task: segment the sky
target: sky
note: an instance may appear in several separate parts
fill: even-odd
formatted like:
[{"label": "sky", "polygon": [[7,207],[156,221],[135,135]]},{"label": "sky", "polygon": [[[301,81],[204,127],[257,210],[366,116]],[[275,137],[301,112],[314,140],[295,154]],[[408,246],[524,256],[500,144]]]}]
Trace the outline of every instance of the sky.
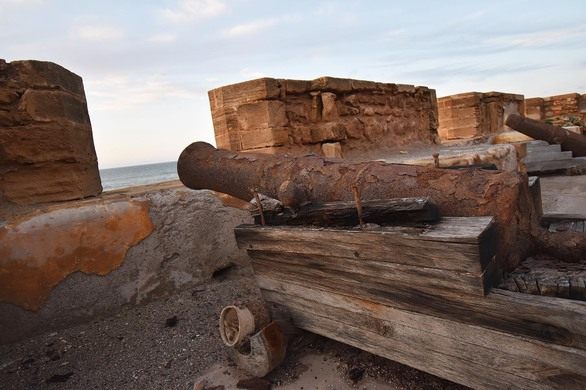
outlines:
[{"label": "sky", "polygon": [[100,169],[105,168],[176,160],[183,148],[197,140],[215,143],[207,91],[224,85],[261,77],[305,79],[329,76],[428,86],[435,89],[438,97],[470,91],[499,91],[523,94],[527,97],[544,96],[573,92],[586,93],[586,1],[576,1],[449,1],[341,1],[182,0],[98,0],[0,0],[0,58],[7,60],[35,59],[55,62],[83,77]]}]

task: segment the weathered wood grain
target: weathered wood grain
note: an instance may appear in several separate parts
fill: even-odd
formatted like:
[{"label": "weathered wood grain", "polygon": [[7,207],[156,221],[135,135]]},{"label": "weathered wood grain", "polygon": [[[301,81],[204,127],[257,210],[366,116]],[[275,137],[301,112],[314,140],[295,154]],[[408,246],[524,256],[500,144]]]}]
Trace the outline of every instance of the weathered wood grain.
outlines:
[{"label": "weathered wood grain", "polygon": [[[429,197],[399,198],[361,201],[363,222],[383,225],[406,223],[435,222],[439,220],[439,212],[437,207]],[[302,206],[293,214],[286,210],[280,213],[265,212],[266,223],[270,225],[300,225],[333,226],[355,226],[359,224],[355,202],[331,202]]]},{"label": "weathered wood grain", "polygon": [[341,258],[380,260],[395,263],[481,274],[495,254],[493,221],[492,217],[443,218],[439,223],[426,228],[404,227],[382,227],[377,230],[346,230],[342,229],[286,226],[273,226],[241,225],[235,228],[236,238],[239,248],[250,250],[316,255],[326,254]]},{"label": "weathered wood grain", "polygon": [[[267,300],[285,306],[289,310],[298,326],[310,325],[312,331],[322,334],[329,327],[321,325],[329,320],[345,325],[351,334],[341,332],[335,338],[350,344],[345,338],[366,337],[366,345],[374,343],[393,352],[392,359],[429,372],[432,366],[440,371],[440,376],[469,385],[486,384],[490,379],[484,377],[499,372],[501,380],[507,380],[503,384],[541,388],[578,388],[586,379],[586,352],[550,344],[536,342],[483,328],[440,319],[430,316],[399,310],[373,302],[265,278],[263,294]],[[470,364],[489,368],[476,372],[469,372]],[[452,367],[446,376],[446,366]],[[438,368],[438,361],[442,362]]]},{"label": "weathered wood grain", "polygon": [[533,258],[529,257],[518,268],[513,271],[503,283],[503,288],[514,291],[530,294],[556,297],[586,301],[586,263],[582,262],[578,263],[565,263],[556,259],[550,258]]},{"label": "weathered wood grain", "polygon": [[303,286],[371,301],[395,308],[478,326],[535,340],[586,350],[586,303],[577,301],[523,294],[498,289],[494,289],[484,298],[462,294],[457,294],[438,296],[413,288],[408,288],[398,285],[392,287],[375,282],[361,275],[338,271],[334,277],[328,272],[312,270],[310,271],[282,264],[277,267],[273,265],[268,267],[262,264],[255,264],[254,268],[257,279],[261,288],[265,288],[265,281],[269,279],[298,284]]},{"label": "weathered wood grain", "polygon": [[492,274],[488,268],[481,275],[441,269],[407,265],[375,260],[353,259],[319,255],[285,254],[278,252],[270,252],[249,250],[248,253],[253,262],[253,266],[259,266],[263,265],[268,268],[273,267],[279,269],[282,265],[302,268],[308,270],[319,270],[330,274],[333,279],[338,272],[355,273],[378,283],[391,286],[401,285],[407,287],[415,287],[428,292],[440,295],[447,291],[483,296],[490,290],[492,282]]}]

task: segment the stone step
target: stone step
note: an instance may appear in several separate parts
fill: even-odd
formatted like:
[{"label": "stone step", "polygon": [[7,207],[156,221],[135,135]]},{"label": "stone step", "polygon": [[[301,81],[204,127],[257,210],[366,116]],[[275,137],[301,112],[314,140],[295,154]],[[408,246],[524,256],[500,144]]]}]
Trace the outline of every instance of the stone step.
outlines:
[{"label": "stone step", "polygon": [[574,173],[580,174],[586,171],[586,157],[575,158],[562,160],[544,161],[539,161],[531,162],[526,164],[528,174],[535,175],[551,173],[561,171],[574,170],[573,174]]},{"label": "stone step", "polygon": [[571,159],[573,157],[573,153],[570,151],[566,151],[562,152],[536,152],[528,154],[524,161],[527,163],[542,161],[546,161],[563,160]]},{"label": "stone step", "polygon": [[537,152],[546,152],[544,151],[555,152],[553,151],[561,152],[561,145],[557,144],[536,145],[528,144],[527,147],[527,151],[528,153]]}]

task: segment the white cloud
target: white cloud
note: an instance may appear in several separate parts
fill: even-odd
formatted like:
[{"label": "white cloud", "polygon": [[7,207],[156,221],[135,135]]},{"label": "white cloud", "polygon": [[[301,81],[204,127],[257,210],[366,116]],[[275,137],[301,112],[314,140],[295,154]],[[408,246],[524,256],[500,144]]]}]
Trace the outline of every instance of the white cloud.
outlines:
[{"label": "white cloud", "polygon": [[42,4],[45,0],[0,0],[0,8],[7,6],[25,6],[38,4]]},{"label": "white cloud", "polygon": [[211,18],[219,15],[225,12],[227,9],[226,5],[221,0],[180,0],[175,8],[169,8],[162,10],[162,15],[168,20],[174,23],[183,23],[190,22],[195,20]]},{"label": "white cloud", "polygon": [[[20,8],[26,7],[30,7],[38,5],[43,5],[45,2],[45,0],[0,0],[0,11],[7,12],[7,11],[16,10]],[[0,14],[0,18],[5,15]]]},{"label": "white cloud", "polygon": [[586,26],[578,26],[576,27],[572,27],[554,30],[547,30],[530,33],[506,35],[488,39],[484,42],[490,45],[505,46],[536,47],[540,47],[554,44],[558,44],[577,38],[586,39]]},{"label": "white cloud", "polygon": [[136,77],[125,75],[110,75],[97,80],[90,79],[86,80],[86,92],[91,103],[91,109],[96,111],[123,110],[134,106],[138,106],[146,104],[170,97],[185,99],[191,99],[197,96],[197,92],[180,85],[173,84],[160,75],[156,75],[144,77]]},{"label": "white cloud", "polygon": [[149,42],[156,43],[171,43],[176,41],[176,35],[168,33],[159,33],[161,34],[156,34],[152,36],[148,39]]},{"label": "white cloud", "polygon": [[224,31],[223,35],[230,37],[237,37],[245,35],[250,35],[255,34],[262,31],[274,26],[279,22],[279,19],[272,18],[270,19],[265,19],[236,25]]},{"label": "white cloud", "polygon": [[77,27],[72,31],[71,36],[75,38],[81,39],[86,41],[97,42],[110,41],[117,40],[123,37],[124,35],[123,31],[116,27],[108,25],[86,25]]}]

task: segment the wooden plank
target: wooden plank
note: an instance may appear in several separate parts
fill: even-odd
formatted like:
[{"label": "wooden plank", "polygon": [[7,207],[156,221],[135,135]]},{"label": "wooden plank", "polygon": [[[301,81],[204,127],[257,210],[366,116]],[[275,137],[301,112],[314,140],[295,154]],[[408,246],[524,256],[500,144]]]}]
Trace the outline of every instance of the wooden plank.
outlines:
[{"label": "wooden plank", "polygon": [[[267,301],[282,305],[288,309],[297,325],[303,328],[311,317],[312,331],[322,334],[324,320],[348,326],[354,330],[359,329],[369,333],[365,335],[359,332],[368,346],[372,335],[380,347],[393,351],[392,359],[429,372],[431,367],[438,368],[434,374],[469,385],[471,380],[481,383],[496,373],[505,374],[509,385],[514,383],[538,387],[538,383],[546,388],[557,388],[562,385],[566,388],[578,388],[586,379],[586,352],[574,349],[530,341],[487,329],[394,309],[377,303],[272,280],[272,288],[263,290],[263,295]],[[488,368],[475,372],[469,372],[470,364]],[[337,336],[340,341],[345,342],[346,333]],[[445,362],[445,367],[436,367],[437,361]],[[463,376],[453,377],[454,371]],[[452,370],[444,371],[449,366]]]},{"label": "wooden plank", "polygon": [[[373,223],[383,225],[405,223],[435,222],[439,220],[439,212],[437,206],[427,197],[419,197],[417,198],[401,198],[361,201],[362,207],[363,220],[368,223]],[[359,224],[355,202],[345,202],[330,202],[318,204],[312,204],[302,207],[293,214],[286,211],[279,214],[270,212],[264,212],[267,225],[306,225],[329,226],[355,226]]]},{"label": "wooden plank", "polygon": [[481,274],[494,255],[494,232],[493,219],[489,217],[463,217],[443,218],[440,223],[425,228],[403,227],[382,227],[376,230],[346,230],[331,228],[320,228],[310,227],[241,225],[235,228],[236,238],[239,248],[243,249],[290,253],[321,255],[325,254],[343,258],[355,258],[388,261],[395,263],[453,270]]},{"label": "wooden plank", "polygon": [[483,296],[489,291],[492,283],[490,274],[483,273],[481,275],[414,266],[371,260],[359,260],[317,255],[285,254],[276,252],[248,251],[254,267],[262,265],[268,268],[272,267],[279,268],[283,265],[289,265],[295,267],[302,267],[308,270],[319,270],[330,273],[334,276],[339,271],[362,275],[373,281],[386,285],[394,286],[398,284],[407,287],[417,287],[424,291],[441,295],[447,291]]},{"label": "wooden plank", "polygon": [[527,144],[527,148],[528,154],[534,153],[553,152],[561,152],[561,145],[557,144],[549,144],[545,143],[539,144],[535,144],[534,142],[530,142]]},{"label": "wooden plank", "polygon": [[259,285],[263,288],[263,280],[267,278],[285,281],[344,295],[377,302],[391,307],[487,328],[535,340],[586,350],[586,303],[578,301],[522,294],[499,289],[494,289],[482,299],[464,294],[438,296],[421,291],[415,288],[405,288],[399,285],[391,287],[370,281],[360,275],[338,272],[333,278],[328,272],[308,271],[295,267],[283,266],[278,268],[259,265],[254,268]]}]

